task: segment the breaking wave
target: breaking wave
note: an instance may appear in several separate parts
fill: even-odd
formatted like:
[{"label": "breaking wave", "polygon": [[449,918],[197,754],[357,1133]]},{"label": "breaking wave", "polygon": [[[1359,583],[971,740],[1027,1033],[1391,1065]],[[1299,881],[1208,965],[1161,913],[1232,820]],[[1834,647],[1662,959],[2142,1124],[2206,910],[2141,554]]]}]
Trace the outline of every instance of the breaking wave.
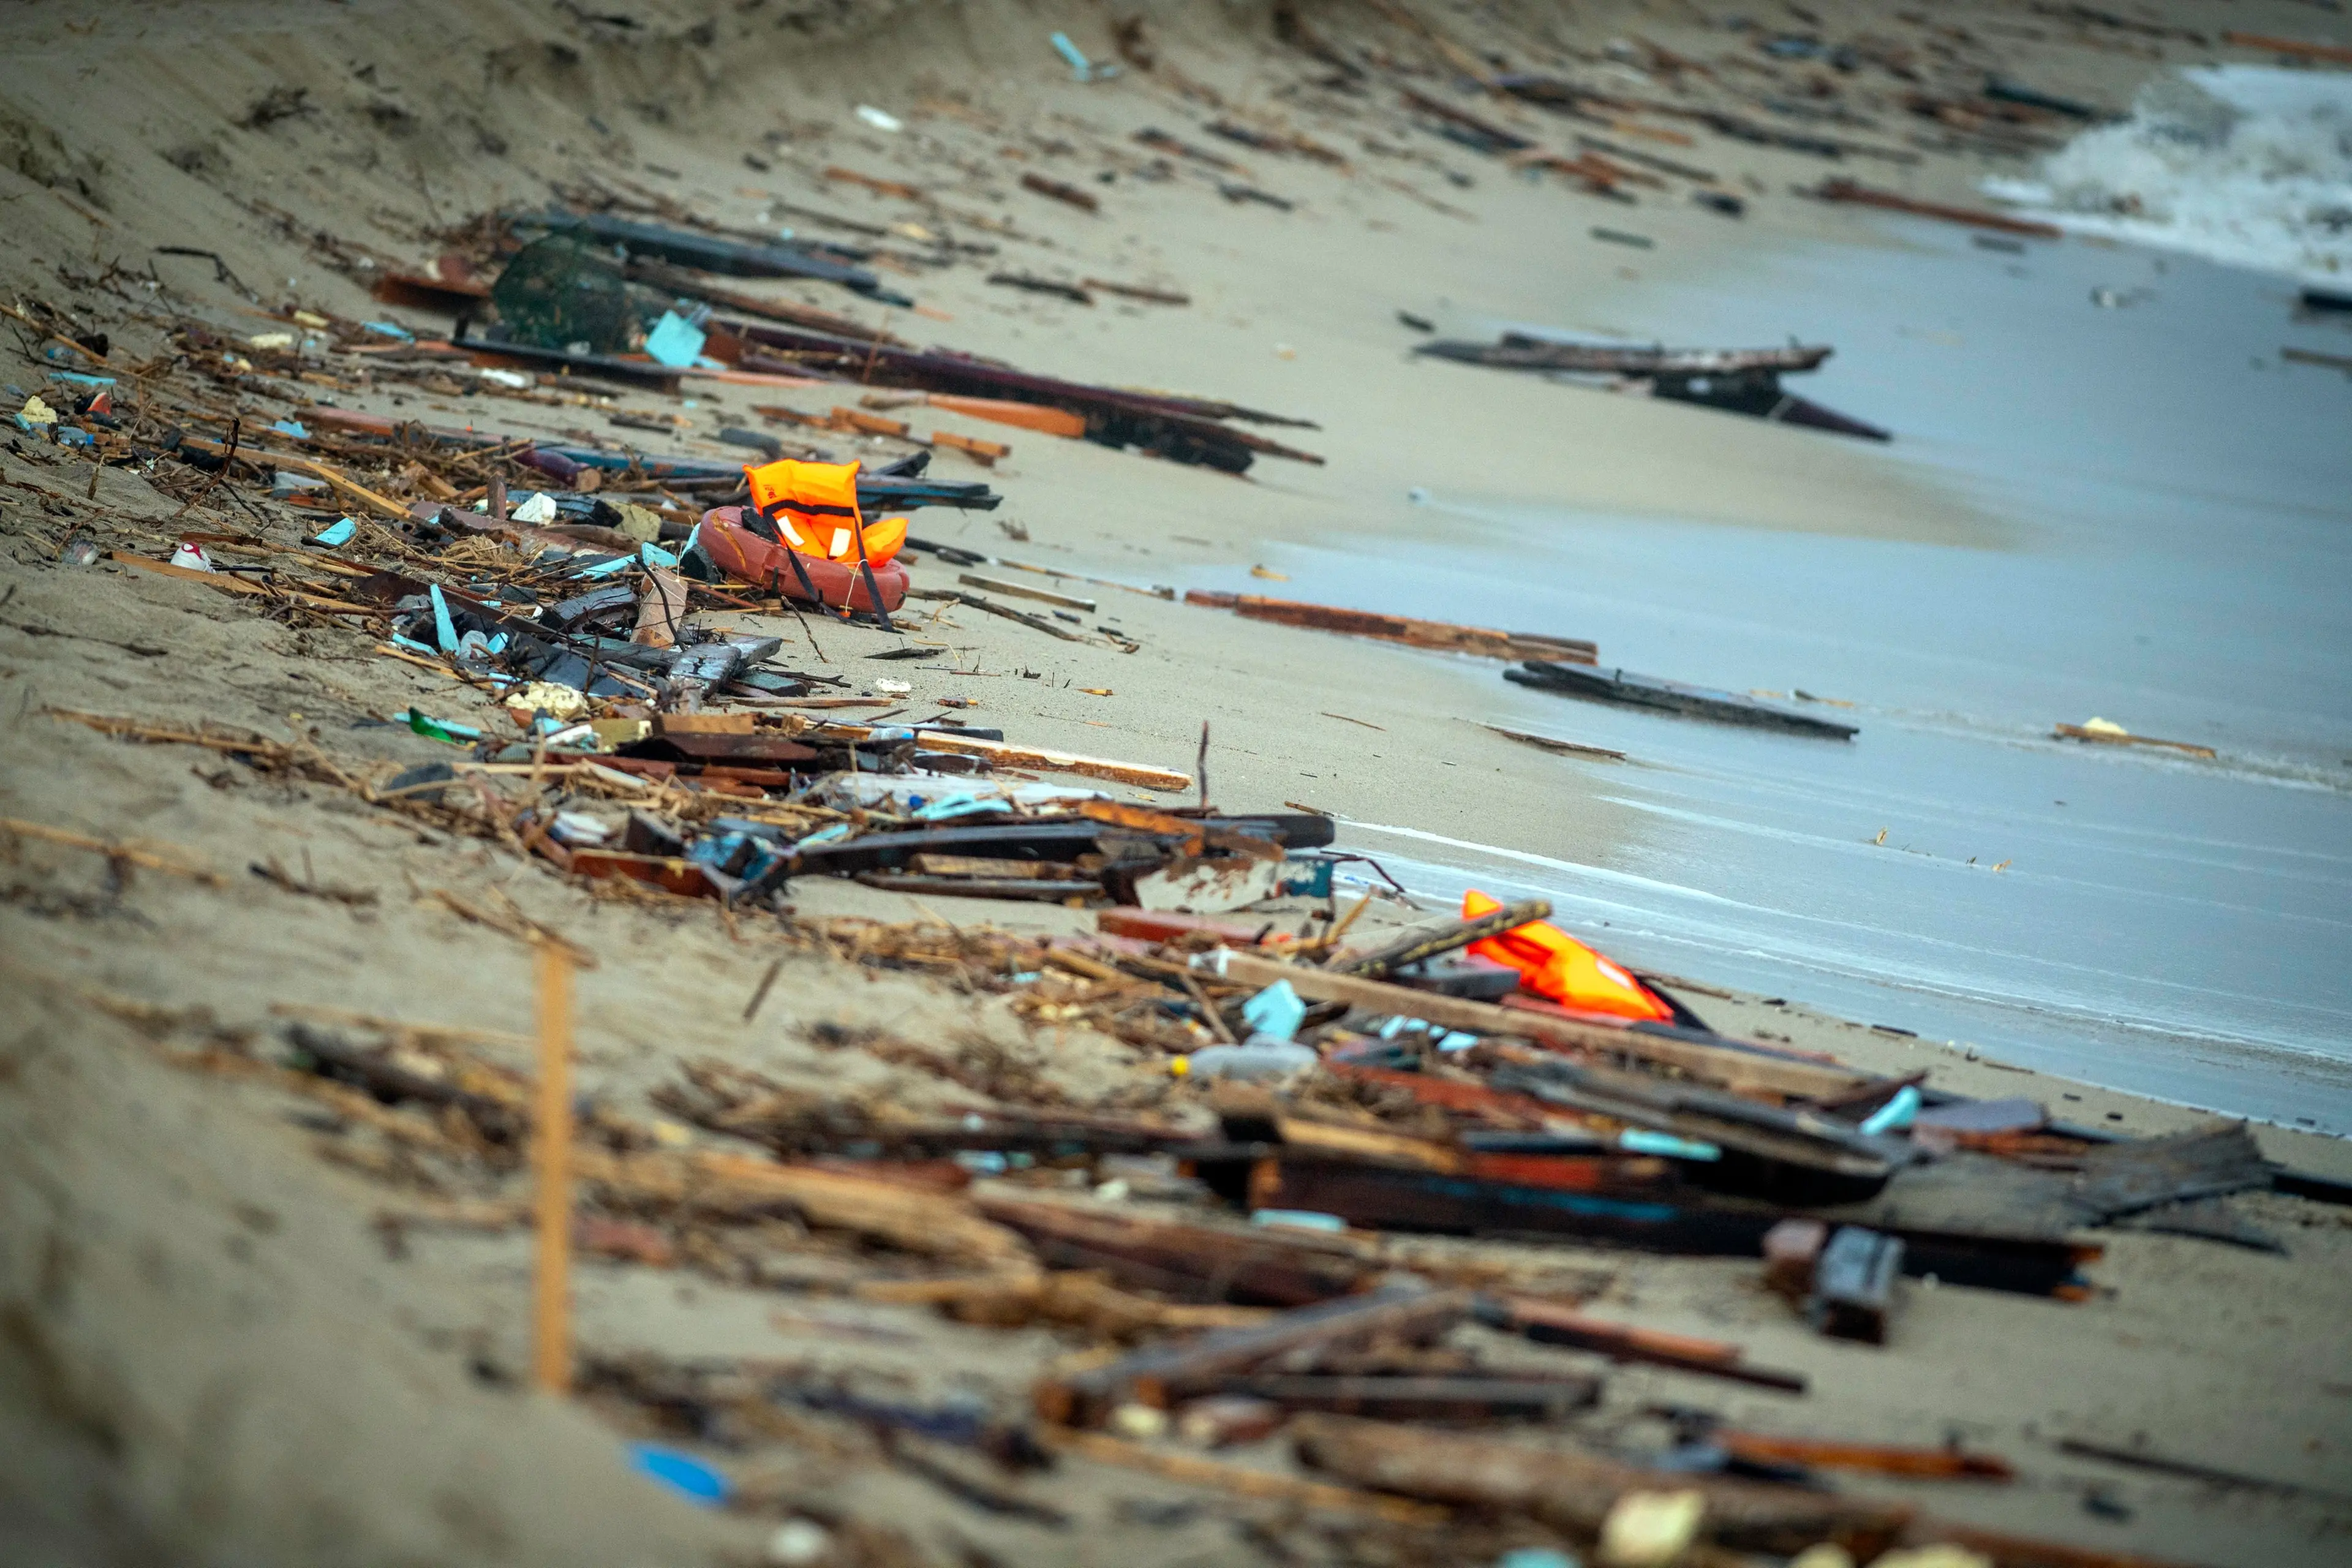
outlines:
[{"label": "breaking wave", "polygon": [[2143,88],[2127,120],[2085,132],[2044,163],[2039,181],[1988,179],[1983,189],[2002,200],[2044,209],[2061,226],[2196,254],[2215,260],[2332,286],[2352,281],[2352,74],[2233,65],[2185,70]]}]

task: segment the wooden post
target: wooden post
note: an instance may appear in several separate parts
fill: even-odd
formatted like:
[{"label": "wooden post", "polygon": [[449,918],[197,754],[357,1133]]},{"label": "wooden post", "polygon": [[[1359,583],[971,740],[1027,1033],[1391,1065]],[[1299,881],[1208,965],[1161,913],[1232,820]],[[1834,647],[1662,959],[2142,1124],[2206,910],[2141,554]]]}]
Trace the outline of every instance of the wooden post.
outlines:
[{"label": "wooden post", "polygon": [[572,1130],[570,1080],[572,967],[569,954],[552,942],[537,946],[539,1041],[539,1085],[535,1117],[536,1215],[537,1246],[534,1285],[533,1381],[538,1387],[558,1394],[568,1393],[571,1366],[569,1327],[569,1255],[572,1223],[571,1151]]}]

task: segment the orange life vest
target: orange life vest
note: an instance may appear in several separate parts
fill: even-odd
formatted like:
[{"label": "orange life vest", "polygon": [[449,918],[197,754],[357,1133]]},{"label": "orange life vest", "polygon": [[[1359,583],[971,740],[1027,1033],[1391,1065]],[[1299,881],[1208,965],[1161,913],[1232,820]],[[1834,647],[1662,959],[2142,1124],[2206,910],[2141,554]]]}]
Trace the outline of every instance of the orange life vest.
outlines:
[{"label": "orange life vest", "polygon": [[[1672,1010],[1625,970],[1549,922],[1536,921],[1470,945],[1469,952],[1519,970],[1522,988],[1569,1007],[1640,1020],[1672,1021]],[[1464,897],[1463,918],[1471,919],[1502,908],[1498,901],[1477,890],[1467,890]]]},{"label": "orange life vest", "polygon": [[783,542],[796,551],[823,559],[853,563],[862,556],[877,566],[894,559],[903,547],[908,523],[905,518],[887,518],[870,525],[864,523],[856,495],[859,463],[828,464],[780,460],[746,469],[754,508],[772,520]]}]

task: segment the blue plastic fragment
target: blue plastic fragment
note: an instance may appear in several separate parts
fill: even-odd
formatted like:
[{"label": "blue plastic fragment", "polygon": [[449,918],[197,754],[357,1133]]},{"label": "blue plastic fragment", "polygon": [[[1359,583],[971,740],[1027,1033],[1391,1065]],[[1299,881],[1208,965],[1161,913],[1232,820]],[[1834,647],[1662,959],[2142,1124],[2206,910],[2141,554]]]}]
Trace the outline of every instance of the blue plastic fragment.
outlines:
[{"label": "blue plastic fragment", "polygon": [[835,841],[847,836],[853,826],[845,822],[817,831],[795,841],[793,847],[797,849]]},{"label": "blue plastic fragment", "polygon": [[450,654],[457,651],[459,640],[453,620],[441,587],[437,584],[428,584],[428,592],[435,617],[436,641],[440,651]]},{"label": "blue plastic fragment", "polygon": [[1282,1041],[1291,1040],[1304,1017],[1306,1005],[1286,979],[1276,982],[1248,1000],[1243,1006],[1243,1016],[1256,1034]]},{"label": "blue plastic fragment", "polygon": [[627,1450],[633,1467],[646,1477],[666,1484],[699,1506],[715,1506],[724,1501],[730,1490],[726,1476],[698,1458],[677,1449],[646,1443],[629,1444]]},{"label": "blue plastic fragment", "polygon": [[393,633],[389,639],[394,645],[419,653],[428,655],[435,654],[437,650],[425,644],[398,633]]},{"label": "blue plastic fragment", "polygon": [[[74,372],[58,371],[50,373],[50,379],[76,384],[95,387],[110,387],[117,384],[117,378]],[[7,389],[13,393],[16,390],[13,386]]]},{"label": "blue plastic fragment", "polygon": [[1457,1052],[1468,1049],[1479,1043],[1481,1037],[1472,1033],[1461,1031],[1454,1031],[1446,1034],[1436,1042],[1436,1049],[1444,1053]]},{"label": "blue plastic fragment", "polygon": [[672,569],[678,565],[679,557],[649,542],[640,546],[639,557],[646,566],[653,568]]},{"label": "blue plastic fragment", "polygon": [[646,340],[645,348],[650,357],[667,367],[683,369],[693,366],[706,342],[706,333],[674,311],[666,311]]},{"label": "blue plastic fragment", "polygon": [[1915,1085],[1904,1085],[1887,1103],[1863,1121],[1860,1130],[1865,1134],[1877,1135],[1907,1128],[1912,1124],[1920,1108],[1922,1097]]},{"label": "blue plastic fragment", "polygon": [[575,572],[573,575],[580,578],[599,578],[614,574],[625,570],[635,563],[635,556],[618,556],[602,561]]},{"label": "blue plastic fragment", "polygon": [[1713,1144],[1685,1139],[1651,1130],[1629,1127],[1622,1131],[1618,1138],[1619,1147],[1631,1153],[1706,1162],[1720,1160],[1721,1150]]},{"label": "blue plastic fragment", "polygon": [[350,542],[355,534],[358,522],[352,518],[345,517],[323,529],[309,540],[311,543],[328,547],[339,547]]},{"label": "blue plastic fragment", "polygon": [[274,432],[285,435],[296,439],[308,440],[309,433],[299,421],[289,417],[276,422],[270,427]]},{"label": "blue plastic fragment", "polygon": [[415,342],[415,334],[407,329],[391,321],[369,321],[362,323],[362,328],[369,331],[404,342]]},{"label": "blue plastic fragment", "polygon": [[61,425],[55,427],[55,438],[58,444],[68,446],[86,446],[91,444],[92,438],[89,433],[78,427]]}]

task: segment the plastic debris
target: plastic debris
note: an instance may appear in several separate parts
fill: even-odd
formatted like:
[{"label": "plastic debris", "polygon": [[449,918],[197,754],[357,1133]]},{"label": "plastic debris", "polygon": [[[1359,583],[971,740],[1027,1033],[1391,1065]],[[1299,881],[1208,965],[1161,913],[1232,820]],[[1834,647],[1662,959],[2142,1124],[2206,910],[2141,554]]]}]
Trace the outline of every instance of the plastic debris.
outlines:
[{"label": "plastic debris", "polygon": [[649,1443],[629,1444],[627,1450],[634,1469],[665,1485],[699,1506],[714,1507],[725,1501],[730,1490],[726,1476],[703,1461],[680,1450]]},{"label": "plastic debris", "polygon": [[1243,1016],[1256,1031],[1252,1041],[1286,1042],[1292,1040],[1306,1014],[1306,1005],[1286,979],[1264,989],[1243,1005]]}]

